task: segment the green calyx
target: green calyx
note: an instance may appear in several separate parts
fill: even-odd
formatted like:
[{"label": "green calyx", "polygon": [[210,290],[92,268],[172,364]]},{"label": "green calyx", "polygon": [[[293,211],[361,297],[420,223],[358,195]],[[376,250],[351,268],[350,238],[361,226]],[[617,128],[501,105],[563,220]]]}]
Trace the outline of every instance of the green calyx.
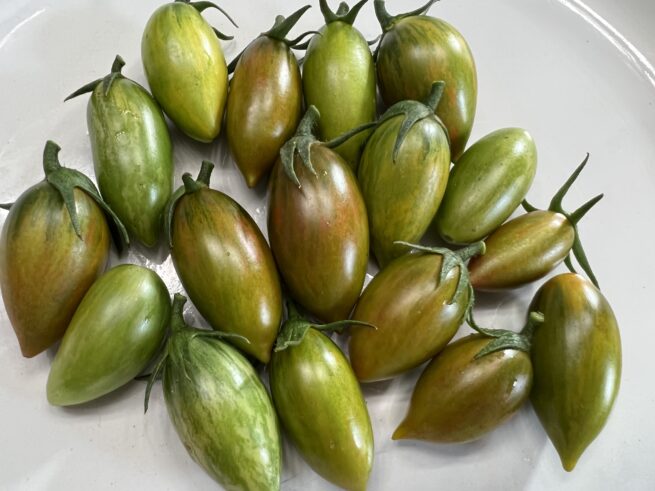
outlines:
[{"label": "green calyx", "polygon": [[[589,152],[582,162],[554,195],[549,205],[548,210],[565,216],[573,228],[574,232],[574,242],[570,252],[565,259],[565,263],[568,269],[575,274],[577,272],[573,265],[571,255],[573,255],[582,269],[595,286],[599,288],[598,281],[592,270],[581,242],[577,225],[580,221],[604,196],[602,193],[594,197],[582,205],[577,209],[571,213],[564,210],[562,204],[563,199],[586,165],[589,159]],[[527,213],[539,210],[530,204],[527,200],[523,200],[522,204]]]},{"label": "green calyx", "polygon": [[386,32],[393,28],[393,25],[398,21],[402,19],[425,14],[433,4],[439,0],[430,0],[422,6],[412,11],[394,16],[390,15],[386,9],[385,2],[384,0],[375,0],[374,5],[376,16],[384,32]]},{"label": "green calyx", "polygon": [[[209,8],[215,8],[227,18],[234,27],[238,28],[238,26],[235,22],[226,11],[214,3],[207,1],[202,1],[192,2],[189,0],[174,0],[174,3],[182,3],[187,4],[193,7],[200,13]],[[217,37],[222,40],[229,40],[233,39],[233,36],[229,36],[224,34],[216,29],[212,27]]]},{"label": "green calyx", "polygon": [[301,158],[303,164],[316,178],[318,176],[311,160],[311,147],[315,144],[321,144],[331,149],[339,146],[357,134],[376,126],[377,123],[373,122],[363,124],[348,131],[336,138],[327,142],[320,142],[315,135],[313,130],[318,124],[320,118],[320,114],[318,110],[314,105],[310,105],[299,124],[295,135],[283,145],[280,151],[280,158],[286,175],[298,188],[302,187],[294,168],[296,151]]},{"label": "green calyx", "polygon": [[326,24],[330,24],[334,22],[342,22],[352,26],[361,9],[369,0],[361,0],[351,8],[345,2],[341,2],[336,12],[333,12],[328,5],[326,0],[319,0],[320,8],[326,23]]},{"label": "green calyx", "polygon": [[354,325],[369,327],[377,329],[374,325],[365,322],[353,320],[343,320],[321,325],[311,323],[301,316],[293,302],[289,301],[287,302],[288,318],[282,326],[276,342],[274,350],[276,352],[282,351],[290,347],[301,344],[306,334],[310,328],[322,331],[336,331],[340,333],[347,327]]},{"label": "green calyx", "polygon": [[160,378],[162,371],[171,352],[171,339],[175,336],[183,335],[188,336],[188,340],[198,337],[219,339],[232,338],[239,338],[249,343],[247,339],[237,334],[196,328],[186,324],[183,313],[185,304],[187,299],[183,294],[175,293],[173,301],[170,324],[170,335],[165,344],[154,366],[154,368],[148,379],[144,401],[144,414],[148,409],[149,400],[152,388],[156,380]]},{"label": "green calyx", "polygon": [[77,236],[82,239],[81,230],[74,197],[74,189],[79,188],[88,194],[101,208],[106,214],[114,242],[120,251],[123,245],[129,245],[129,239],[126,229],[120,220],[102,198],[94,183],[88,177],[76,170],[64,167],[60,164],[58,156],[61,147],[52,141],[48,140],[45,145],[43,156],[43,167],[46,181],[58,191],[67,209],[74,229]]},{"label": "green calyx", "polygon": [[486,247],[483,241],[476,242],[460,249],[455,252],[447,248],[423,246],[402,241],[395,241],[394,244],[406,246],[415,250],[432,254],[438,254],[442,256],[442,262],[439,275],[439,283],[444,282],[450,271],[457,267],[459,270],[459,277],[456,289],[452,297],[448,303],[450,305],[458,301],[464,293],[468,291],[469,295],[469,299],[466,308],[466,312],[471,311],[474,303],[474,297],[473,288],[470,281],[467,265],[470,259],[475,256],[484,255]]},{"label": "green calyx", "polygon": [[425,102],[407,100],[398,102],[389,108],[382,116],[375,126],[379,126],[388,120],[397,116],[401,116],[404,118],[395,141],[391,160],[395,163],[401,147],[407,135],[414,125],[420,121],[427,118],[434,118],[444,130],[444,134],[448,137],[448,132],[444,124],[435,114],[435,110],[443,94],[445,82],[441,81],[433,82],[430,93]]},{"label": "green calyx", "polygon": [[[308,42],[302,42],[307,36],[315,34],[320,35],[319,31],[309,31],[305,32],[293,39],[287,39],[286,37],[289,32],[295,25],[301,17],[311,6],[307,5],[292,13],[288,18],[281,15],[276,16],[273,26],[267,31],[262,33],[259,37],[264,36],[285,43],[289,48],[302,50],[307,48]],[[228,64],[228,73],[233,73],[239,61],[245,50],[244,49]]]},{"label": "green calyx", "polygon": [[166,205],[164,212],[164,232],[170,247],[172,248],[172,223],[174,212],[178,202],[184,195],[191,194],[205,188],[209,187],[210,180],[214,165],[212,162],[206,160],[202,162],[198,177],[195,181],[189,172],[182,175],[183,184],[172,195]]},{"label": "green calyx", "polygon": [[65,98],[64,102],[74,98],[80,95],[94,91],[97,86],[101,84],[103,89],[102,92],[105,97],[107,96],[115,80],[119,78],[124,78],[121,71],[125,64],[125,62],[120,55],[116,55],[109,74],[102,78],[93,81],[80,88]]},{"label": "green calyx", "polygon": [[486,329],[479,326],[474,322],[472,311],[468,311],[467,322],[475,331],[494,339],[475,355],[474,359],[478,359],[495,352],[508,349],[512,349],[530,353],[532,337],[535,329],[544,322],[544,317],[542,313],[538,312],[530,312],[528,319],[524,327],[520,333],[508,330],[500,329]]}]

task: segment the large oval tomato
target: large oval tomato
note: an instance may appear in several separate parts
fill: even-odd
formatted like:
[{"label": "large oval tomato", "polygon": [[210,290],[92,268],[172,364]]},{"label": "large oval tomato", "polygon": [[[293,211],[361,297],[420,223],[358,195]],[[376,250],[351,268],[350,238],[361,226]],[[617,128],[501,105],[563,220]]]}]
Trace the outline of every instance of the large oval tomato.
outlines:
[{"label": "large oval tomato", "polygon": [[560,456],[564,470],[572,470],[585,450],[598,435],[606,423],[618,392],[621,375],[621,342],[617,322],[610,305],[600,291],[588,280],[576,274],[567,273],[553,277],[541,287],[533,300],[531,308],[543,312],[545,321],[534,333],[531,355],[534,367],[534,384],[531,394],[531,400],[536,413]]},{"label": "large oval tomato", "polygon": [[[111,213],[92,182],[81,173],[61,166],[58,160],[59,146],[50,140],[45,146],[43,162],[46,179],[26,190],[11,207],[0,236],[0,286],[6,310],[24,356],[31,357],[42,352],[62,337],[76,309],[84,295],[104,269],[109,258],[110,242],[110,228],[103,212]],[[123,233],[122,238],[127,241],[124,228],[112,214],[111,222]]]},{"label": "large oval tomato", "polygon": [[376,66],[381,95],[387,106],[403,100],[422,100],[427,97],[434,82],[442,79],[445,83],[445,94],[435,111],[448,130],[452,160],[457,160],[464,150],[471,131],[475,115],[477,96],[477,77],[475,63],[469,47],[462,35],[452,26],[445,21],[423,14],[432,3],[413,12],[392,16],[387,13],[384,0],[375,0],[375,10],[383,29],[383,35],[378,48]]},{"label": "large oval tomato", "polygon": [[[312,136],[300,136],[285,145],[293,145],[303,137],[309,146],[307,153],[312,171],[293,150],[290,155],[283,154],[273,171],[269,187],[268,230],[271,247],[282,276],[292,297],[311,313],[326,321],[347,318],[358,298],[364,282],[368,263],[369,233],[366,209],[355,177],[348,165],[337,153],[315,141]],[[306,122],[318,115],[314,109],[309,109]]]},{"label": "large oval tomato", "polygon": [[123,222],[130,234],[148,247],[155,246],[161,234],[163,211],[172,191],[173,175],[172,146],[167,126],[160,108],[147,91],[137,83],[123,76],[120,71],[125,62],[117,55],[110,74],[83,87],[66,99],[92,91],[87,108],[87,124],[93,153],[95,173],[101,194]]},{"label": "large oval tomato", "polygon": [[170,317],[170,299],[168,291],[160,277],[148,268],[129,264],[123,264],[111,269],[95,282],[84,297],[73,317],[52,364],[47,384],[48,401],[53,405],[65,406],[84,403],[102,396],[129,382],[143,371],[161,347]]},{"label": "large oval tomato", "polygon": [[209,188],[209,180],[213,164],[205,161],[196,182],[188,173],[183,176],[184,186],[177,191],[171,200],[167,209],[167,226],[174,266],[187,293],[199,311],[214,329],[240,334],[243,338],[230,339],[239,348],[263,362],[267,362],[280,325],[282,310],[281,288],[274,260],[265,238],[254,221],[242,207],[227,195]]}]

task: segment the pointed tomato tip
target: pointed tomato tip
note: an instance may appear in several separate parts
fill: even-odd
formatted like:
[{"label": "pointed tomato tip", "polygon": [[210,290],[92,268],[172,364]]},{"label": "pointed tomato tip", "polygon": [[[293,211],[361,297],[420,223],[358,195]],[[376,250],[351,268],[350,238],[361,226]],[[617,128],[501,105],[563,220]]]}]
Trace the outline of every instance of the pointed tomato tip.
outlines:
[{"label": "pointed tomato tip", "polygon": [[562,465],[565,471],[570,472],[574,469],[578,461],[578,458],[568,458],[568,459],[563,457],[561,460],[562,460]]},{"label": "pointed tomato tip", "polygon": [[392,435],[391,439],[394,440],[398,440],[407,439],[408,437],[408,431],[404,425],[404,423],[401,423]]}]

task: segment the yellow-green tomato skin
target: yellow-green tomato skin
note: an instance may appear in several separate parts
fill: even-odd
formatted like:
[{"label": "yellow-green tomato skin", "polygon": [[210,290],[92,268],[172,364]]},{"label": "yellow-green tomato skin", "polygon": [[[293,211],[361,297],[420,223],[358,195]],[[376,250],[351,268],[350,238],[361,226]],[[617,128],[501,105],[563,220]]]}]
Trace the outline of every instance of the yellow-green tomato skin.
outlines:
[{"label": "yellow-green tomato skin", "polygon": [[129,264],[124,264],[112,268],[95,282],[84,297],[76,311],[66,332],[52,364],[47,383],[47,396],[50,403],[57,406],[67,406],[87,402],[100,397],[130,382],[146,368],[162,344],[170,317],[170,298],[166,286],[156,273],[145,267]]},{"label": "yellow-green tomato skin", "polygon": [[490,133],[468,148],[455,164],[450,173],[448,185],[436,218],[437,230],[442,238],[451,244],[468,244],[483,239],[501,225],[519,205],[527,193],[535,176],[537,164],[537,150],[533,139],[526,130],[518,128],[505,128]]},{"label": "yellow-green tomato skin", "polygon": [[273,354],[270,366],[271,389],[274,403],[284,428],[303,457],[316,472],[329,481],[346,490],[365,491],[373,461],[373,435],[369,414],[358,383],[344,355],[331,339],[311,327],[299,345],[289,347]]},{"label": "yellow-green tomato skin", "polygon": [[87,108],[87,121],[93,156],[95,173],[100,191],[105,201],[119,217],[131,235],[148,247],[154,247],[158,241],[162,227],[162,216],[164,208],[172,192],[173,180],[173,158],[172,145],[167,126],[160,108],[143,87],[127,78],[119,77],[114,80],[108,93],[104,92],[104,84],[100,84],[94,89]]},{"label": "yellow-green tomato skin", "polygon": [[[313,105],[318,109],[321,116],[319,124],[320,134],[324,140],[331,140],[358,126],[376,120],[376,78],[373,57],[366,41],[358,30],[345,22],[337,21],[324,26],[312,39],[308,48],[303,66],[303,87],[306,105]],[[370,132],[364,132],[335,149],[349,164],[353,170],[357,168],[363,144]]]},{"label": "yellow-green tomato skin", "polygon": [[211,26],[192,5],[181,2],[176,2],[163,5],[154,12],[146,25],[142,39],[141,52],[146,76],[153,95],[166,113],[182,132],[192,138],[202,142],[211,142],[217,137],[221,129],[224,108],[227,98],[228,76],[224,55],[218,39]]},{"label": "yellow-green tomato skin", "polygon": [[395,258],[407,252],[407,247],[394,245],[394,241],[418,242],[429,227],[439,207],[446,188],[450,163],[450,153],[446,133],[435,117],[425,118],[414,124],[407,134],[394,161],[393,149],[404,118],[399,116],[390,118],[375,129],[365,146],[358,170],[358,179],[367,209],[372,250],[381,268]]}]

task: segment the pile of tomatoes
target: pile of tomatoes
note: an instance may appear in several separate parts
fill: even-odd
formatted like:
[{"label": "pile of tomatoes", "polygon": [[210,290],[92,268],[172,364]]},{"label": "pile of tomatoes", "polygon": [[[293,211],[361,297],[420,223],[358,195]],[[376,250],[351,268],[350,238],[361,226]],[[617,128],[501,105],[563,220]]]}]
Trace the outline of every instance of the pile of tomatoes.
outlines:
[{"label": "pile of tomatoes", "polygon": [[[529,132],[519,128],[499,129],[467,147],[475,115],[477,88],[475,64],[467,42],[454,27],[426,13],[434,0],[412,12],[392,16],[382,0],[373,2],[383,32],[374,51],[352,23],[367,0],[332,11],[324,0],[319,1],[326,25],[291,39],[288,34],[309,6],[276,20],[227,67],[219,40],[229,38],[209,25],[200,13],[216,4],[180,0],[155,10],[142,37],[142,59],[151,93],[120,73],[125,62],[117,56],[108,75],[77,90],[70,98],[90,93],[87,117],[98,189],[88,177],[59,163],[59,145],[48,140],[43,155],[44,180],[24,192],[9,208],[0,239],[0,284],[6,308],[24,356],[33,357],[62,339],[47,381],[47,400],[57,406],[81,404],[100,397],[129,382],[150,367],[145,406],[154,383],[161,378],[169,416],[191,457],[227,489],[267,490],[280,488],[282,426],[308,464],[324,478],[345,489],[365,490],[374,460],[373,431],[359,384],[390,379],[429,361],[415,388],[406,417],[390,437],[445,443],[474,441],[503,423],[529,399],[568,471],[604,426],[618,391],[621,368],[620,336],[612,309],[600,291],[581,244],[576,224],[603,196],[597,196],[570,213],[563,209],[562,200],[587,162],[586,158],[556,193],[546,211],[537,209],[524,200],[536,173],[537,151]],[[268,234],[270,245],[251,217],[233,198],[209,187],[213,164],[204,160],[196,177],[182,175],[183,186],[173,193],[174,170],[172,144],[164,114],[189,138],[212,143],[224,128],[231,152],[249,188],[268,178]],[[511,290],[544,277],[563,261],[572,272],[551,277],[535,294],[522,332],[484,329],[473,320],[475,290]],[[165,239],[186,294],[213,329],[191,328],[183,318],[184,295],[171,296],[158,274],[142,266],[123,264],[104,272],[112,240],[120,250],[134,240],[152,248]],[[350,330],[348,358],[325,332]],[[431,226],[445,242],[438,248],[418,244]],[[362,291],[371,250],[381,272]],[[477,333],[449,343],[465,320]],[[252,363],[267,364],[270,394]],[[43,277],[64,277],[68,279],[43,289]],[[306,50],[301,69],[292,49]],[[506,221],[522,203],[527,213]],[[587,277],[575,274],[574,257]],[[378,117],[378,92],[385,111]]]}]

